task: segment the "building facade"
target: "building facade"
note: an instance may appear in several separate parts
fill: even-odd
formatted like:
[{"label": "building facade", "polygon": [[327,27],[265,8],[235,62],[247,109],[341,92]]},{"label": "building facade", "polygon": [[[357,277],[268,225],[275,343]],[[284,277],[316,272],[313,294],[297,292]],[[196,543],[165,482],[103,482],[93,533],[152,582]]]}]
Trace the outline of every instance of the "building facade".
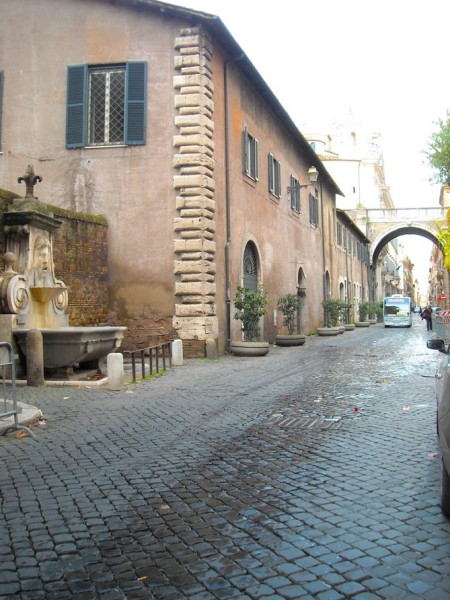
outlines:
[{"label": "building facade", "polygon": [[[350,115],[347,119],[334,122],[325,127],[326,133],[309,133],[305,135],[344,194],[337,198],[337,206],[348,213],[371,241],[371,227],[365,209],[394,209],[395,205],[385,178],[384,163],[381,137],[379,133],[367,130],[360,121]],[[385,245],[378,258],[377,264],[373,266],[373,287],[371,297],[376,300],[380,300],[385,296],[400,293],[415,296],[411,283],[412,275],[404,264],[410,262],[404,255],[404,249],[400,239],[396,238]]]},{"label": "building facade", "polygon": [[[233,299],[238,285],[266,287],[269,303],[263,326],[263,337],[272,343],[283,326],[276,313],[277,297],[296,292],[305,298],[301,318],[303,333],[312,334],[323,322],[322,299],[340,296],[342,282],[368,300],[367,237],[347,221],[360,252],[349,252],[346,261],[341,261],[342,247],[338,239],[336,196],[343,194],[326,168],[218,17],[151,0],[34,0],[17,0],[3,4],[0,25],[1,136],[0,187],[18,192],[17,179],[29,162],[42,177],[38,198],[63,209],[105,216],[108,224],[108,322],[128,327],[123,348],[138,348],[178,337],[183,340],[187,356],[204,356],[206,339],[214,339],[220,352],[226,351],[231,340],[242,337],[240,323],[234,319]],[[318,175],[317,182],[309,183],[311,167]]]}]

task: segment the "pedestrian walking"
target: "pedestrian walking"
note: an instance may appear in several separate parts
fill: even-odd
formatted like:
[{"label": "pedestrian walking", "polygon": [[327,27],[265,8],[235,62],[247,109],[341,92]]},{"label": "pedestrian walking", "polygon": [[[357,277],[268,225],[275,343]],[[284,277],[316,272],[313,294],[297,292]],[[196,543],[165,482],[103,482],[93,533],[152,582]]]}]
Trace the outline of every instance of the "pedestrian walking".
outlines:
[{"label": "pedestrian walking", "polygon": [[431,331],[432,329],[432,314],[431,307],[427,306],[422,310],[421,314],[421,318],[426,320],[427,327],[427,331]]}]

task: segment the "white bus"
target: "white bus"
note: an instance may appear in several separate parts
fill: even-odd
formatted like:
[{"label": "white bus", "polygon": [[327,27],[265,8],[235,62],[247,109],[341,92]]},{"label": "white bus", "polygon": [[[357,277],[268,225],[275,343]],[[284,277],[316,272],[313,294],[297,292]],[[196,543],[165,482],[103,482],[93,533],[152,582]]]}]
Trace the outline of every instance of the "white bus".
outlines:
[{"label": "white bus", "polygon": [[412,327],[411,302],[411,298],[403,296],[400,293],[389,297],[385,297],[383,301],[383,319],[385,327]]}]

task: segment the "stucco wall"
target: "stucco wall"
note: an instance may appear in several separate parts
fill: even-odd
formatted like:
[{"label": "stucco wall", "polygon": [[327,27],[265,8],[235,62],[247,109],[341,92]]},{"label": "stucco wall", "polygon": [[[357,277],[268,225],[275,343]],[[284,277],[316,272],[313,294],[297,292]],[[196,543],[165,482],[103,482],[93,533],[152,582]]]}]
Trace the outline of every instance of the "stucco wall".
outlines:
[{"label": "stucco wall", "polygon": [[[0,28],[1,34],[0,62],[5,66],[5,85],[3,119],[3,155],[0,161],[1,186],[21,193],[17,180],[32,157],[35,168],[43,178],[38,197],[65,209],[105,215],[108,223],[110,319],[130,328],[125,339],[134,337],[134,344],[149,344],[162,337],[168,339],[174,335],[171,323],[174,308],[173,285],[173,223],[175,211],[175,196],[172,185],[172,168],[174,122],[173,89],[174,40],[183,23],[155,13],[150,19],[131,5],[128,9],[113,3],[77,0],[48,0],[31,3],[26,0],[6,4]],[[66,90],[67,69],[68,65],[122,62],[134,60],[147,60],[147,142],[144,146],[88,148],[69,150],[65,148]]]},{"label": "stucco wall", "polygon": [[[0,61],[5,71],[2,154],[0,158],[0,186],[20,192],[17,179],[31,160],[43,180],[39,187],[39,198],[64,209],[104,215],[107,221],[108,321],[129,327],[123,345],[137,348],[181,335],[193,356],[205,350],[202,335],[217,335],[220,353],[225,349],[227,334],[227,313],[231,318],[231,339],[241,338],[240,322],[234,320],[232,302],[238,285],[242,283],[242,258],[246,243],[251,240],[258,249],[261,281],[269,292],[269,302],[263,328],[265,338],[273,342],[277,333],[283,331],[281,314],[273,318],[278,296],[296,292],[300,268],[305,276],[305,305],[302,311],[302,332],[311,334],[322,323],[323,270],[330,272],[334,298],[338,292],[340,269],[335,256],[334,213],[335,207],[334,188],[326,180],[319,183],[316,190],[322,207],[319,228],[309,222],[308,189],[301,189],[301,214],[293,212],[287,190],[291,173],[305,184],[311,160],[305,158],[300,146],[269,103],[239,71],[239,61],[228,63],[228,89],[224,85],[224,63],[230,58],[216,40],[211,38],[207,69],[211,84],[201,77],[180,82],[179,56],[196,53],[196,41],[180,47],[180,36],[196,35],[193,25],[169,13],[142,10],[134,4],[78,0],[15,0],[2,7]],[[148,62],[146,145],[73,149],[65,148],[66,82],[68,65],[121,63],[134,60]],[[179,143],[180,135],[202,136],[214,162],[192,172],[176,154],[194,152],[186,142]],[[243,175],[242,142],[244,127],[259,140],[259,178],[256,182]],[[205,122],[180,121],[182,97],[195,96],[198,86],[211,103],[211,110],[204,112]],[[281,198],[275,198],[268,190],[267,154],[272,153],[281,165]],[[225,140],[229,139],[229,192],[230,228],[227,240]],[[182,219],[200,219],[209,235],[198,236],[199,226],[193,226],[191,233]],[[191,194],[193,174],[212,180]],[[227,241],[229,245],[229,290],[225,281]],[[196,252],[206,268],[200,272],[194,264]],[[187,239],[197,240],[185,252],[180,242]],[[78,313],[74,308],[73,318],[80,318],[84,309],[80,298]],[[228,101],[229,123],[225,130],[225,107]],[[208,242],[199,253],[198,240]],[[195,152],[202,152],[196,137]]]}]

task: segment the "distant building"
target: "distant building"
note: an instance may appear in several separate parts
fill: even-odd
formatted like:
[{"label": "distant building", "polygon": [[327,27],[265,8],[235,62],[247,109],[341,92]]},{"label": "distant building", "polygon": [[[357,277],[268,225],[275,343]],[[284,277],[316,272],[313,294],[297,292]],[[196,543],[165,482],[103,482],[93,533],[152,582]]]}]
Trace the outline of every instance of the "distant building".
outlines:
[{"label": "distant building", "polygon": [[[326,133],[307,133],[305,136],[343,192],[343,196],[337,197],[337,207],[348,212],[367,237],[371,240],[371,229],[366,217],[365,209],[372,209],[376,208],[391,209],[395,208],[389,187],[385,180],[384,165],[380,134],[367,131],[362,123],[350,116],[348,119],[334,122],[324,128]],[[375,272],[373,298],[380,299],[386,295],[397,293],[410,294],[410,275],[406,286],[403,276],[403,248],[399,240],[395,239],[387,244],[380,254]]]}]

